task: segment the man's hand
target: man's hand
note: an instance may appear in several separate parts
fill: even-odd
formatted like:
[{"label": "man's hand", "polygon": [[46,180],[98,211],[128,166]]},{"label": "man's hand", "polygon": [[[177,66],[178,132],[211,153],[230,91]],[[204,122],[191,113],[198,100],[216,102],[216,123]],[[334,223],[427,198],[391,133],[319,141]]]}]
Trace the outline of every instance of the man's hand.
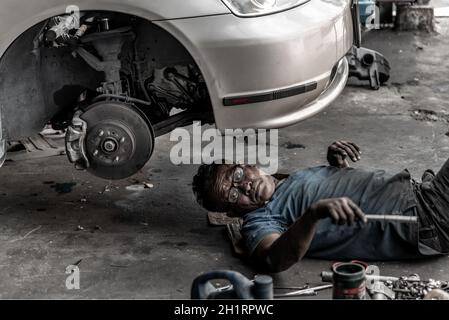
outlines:
[{"label": "man's hand", "polygon": [[328,150],[327,159],[330,165],[335,167],[342,168],[346,168],[350,166],[347,160],[348,156],[353,162],[358,162],[361,158],[361,152],[359,147],[355,143],[344,141],[336,141],[329,146]]},{"label": "man's hand", "polygon": [[303,258],[309,249],[317,228],[319,220],[327,218],[331,218],[335,224],[351,224],[360,219],[363,223],[367,222],[365,215],[359,207],[348,198],[337,198],[318,201],[309,208],[287,231],[282,234],[277,233],[268,235],[261,241],[254,253],[254,256],[259,263],[265,266],[272,272],[280,272],[286,270]]},{"label": "man's hand", "polygon": [[318,220],[327,218],[331,218],[334,224],[345,225],[345,224],[352,225],[356,220],[360,220],[365,223],[367,222],[365,215],[362,211],[351,199],[347,198],[337,198],[333,199],[329,199],[321,200],[313,204],[310,208],[310,213],[314,218]]}]

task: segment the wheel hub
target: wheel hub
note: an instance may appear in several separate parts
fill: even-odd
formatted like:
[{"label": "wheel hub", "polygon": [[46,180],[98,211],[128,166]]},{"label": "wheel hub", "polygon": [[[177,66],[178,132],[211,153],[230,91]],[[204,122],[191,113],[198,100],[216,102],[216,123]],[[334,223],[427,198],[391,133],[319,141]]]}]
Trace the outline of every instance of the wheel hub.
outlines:
[{"label": "wheel hub", "polygon": [[96,125],[89,131],[86,146],[87,153],[93,156],[92,160],[99,164],[106,166],[123,164],[131,159],[134,153],[136,146],[136,141],[131,131],[125,124],[115,121],[110,121],[106,122],[102,122]]},{"label": "wheel hub", "polygon": [[103,142],[103,148],[104,152],[108,153],[112,153],[116,151],[118,148],[118,144],[116,140],[114,139],[109,139]]},{"label": "wheel hub", "polygon": [[[133,175],[139,171],[148,161],[152,155],[154,144],[154,134],[150,124],[143,114],[133,106],[118,102],[100,102],[91,106],[80,116],[80,120],[84,122],[86,127],[84,135],[79,130],[69,135],[67,142],[68,146],[73,150],[72,154],[71,161],[76,163],[76,159],[85,159],[86,167],[88,171],[97,176],[106,179],[122,179]],[[73,147],[79,146],[78,150]]]}]

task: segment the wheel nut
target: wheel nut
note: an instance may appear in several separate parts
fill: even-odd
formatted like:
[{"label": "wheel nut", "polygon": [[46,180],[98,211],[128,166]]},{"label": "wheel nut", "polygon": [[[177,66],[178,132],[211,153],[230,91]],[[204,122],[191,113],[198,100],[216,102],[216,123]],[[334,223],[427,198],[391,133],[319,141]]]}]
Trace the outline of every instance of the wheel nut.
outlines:
[{"label": "wheel nut", "polygon": [[115,142],[111,140],[108,140],[104,142],[103,147],[106,152],[111,152],[115,151],[117,146]]}]

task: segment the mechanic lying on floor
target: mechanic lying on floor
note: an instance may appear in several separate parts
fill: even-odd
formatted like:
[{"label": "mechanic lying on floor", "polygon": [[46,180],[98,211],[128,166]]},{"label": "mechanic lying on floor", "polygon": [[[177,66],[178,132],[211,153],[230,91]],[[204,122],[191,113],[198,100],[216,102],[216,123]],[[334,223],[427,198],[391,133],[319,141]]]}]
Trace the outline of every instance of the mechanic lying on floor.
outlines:
[{"label": "mechanic lying on floor", "polygon": [[[193,189],[199,203],[209,211],[222,212],[243,217],[244,223],[241,231],[249,254],[257,264],[273,272],[278,272],[286,270],[305,256],[324,259],[335,259],[388,260],[409,259],[449,253],[449,159],[436,176],[430,169],[425,172],[421,184],[412,179],[409,172],[405,170],[395,175],[389,175],[383,171],[371,171],[349,168],[348,157],[354,162],[360,160],[360,149],[356,144],[338,140],[328,148],[328,160],[330,165],[306,169],[287,176],[266,176],[254,166],[213,164],[201,166],[198,173],[194,178]],[[393,222],[367,220],[365,214],[417,216],[419,223],[409,224]]]}]

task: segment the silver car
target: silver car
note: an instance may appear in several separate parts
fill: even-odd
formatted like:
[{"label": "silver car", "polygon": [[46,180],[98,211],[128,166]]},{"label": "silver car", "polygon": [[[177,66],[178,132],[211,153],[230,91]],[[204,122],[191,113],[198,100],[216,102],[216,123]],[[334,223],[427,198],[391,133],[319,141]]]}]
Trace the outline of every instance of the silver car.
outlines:
[{"label": "silver car", "polygon": [[351,0],[171,0],[2,0],[0,6],[0,160],[5,156],[5,140],[16,140],[38,134],[49,122],[55,129],[67,131],[66,148],[70,161],[102,178],[121,179],[136,173],[151,157],[156,137],[195,120],[216,124],[217,128],[278,128],[290,125],[314,115],[330,104],[343,91],[348,75],[348,63],[345,57],[355,41]]}]

